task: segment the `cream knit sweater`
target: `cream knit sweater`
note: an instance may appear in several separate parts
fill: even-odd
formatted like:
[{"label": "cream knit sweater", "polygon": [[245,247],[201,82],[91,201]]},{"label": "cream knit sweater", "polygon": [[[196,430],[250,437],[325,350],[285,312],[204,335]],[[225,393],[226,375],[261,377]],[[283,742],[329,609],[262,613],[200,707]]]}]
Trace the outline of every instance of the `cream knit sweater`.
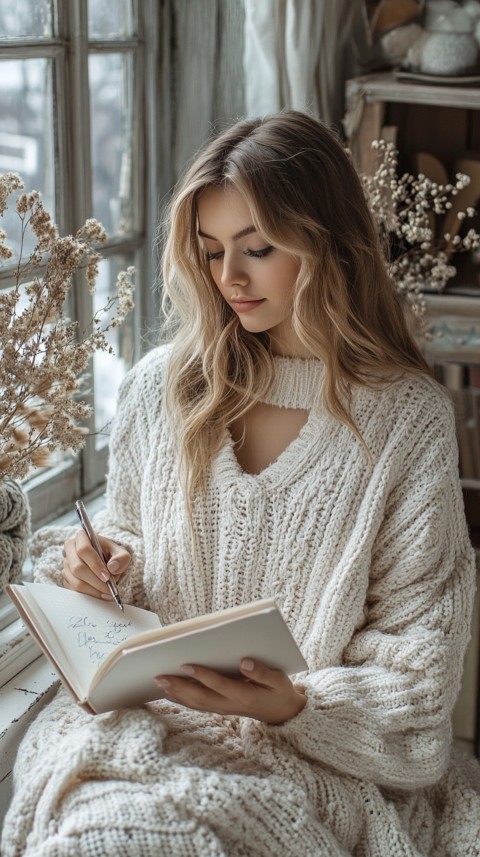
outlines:
[{"label": "cream knit sweater", "polygon": [[[460,685],[462,661],[468,639],[474,580],[474,558],[464,521],[452,409],[442,389],[425,377],[402,380],[377,393],[360,387],[353,391],[352,414],[373,455],[370,460],[352,433],[317,405],[323,367],[318,362],[276,357],[276,380],[267,401],[274,405],[309,409],[309,419],[292,445],[258,476],[241,471],[229,436],[213,464],[206,500],[195,507],[196,560],[192,548],[168,427],[162,412],[162,391],[168,348],[158,348],[137,365],[124,382],[111,447],[107,508],[96,521],[98,531],[128,546],[134,563],[121,585],[123,599],[157,611],[163,623],[274,595],[309,664],[309,674],[298,676],[307,693],[307,705],[297,717],[278,727],[247,719],[193,712],[163,701],[141,708],[93,717],[76,707],[64,691],[39,715],[20,747],[15,772],[15,795],[3,830],[4,857],[96,857],[100,855],[240,857],[321,857],[472,857],[480,854],[480,784],[478,764],[451,753],[450,715]],[[37,538],[38,578],[58,581],[64,531],[48,529]]]}]

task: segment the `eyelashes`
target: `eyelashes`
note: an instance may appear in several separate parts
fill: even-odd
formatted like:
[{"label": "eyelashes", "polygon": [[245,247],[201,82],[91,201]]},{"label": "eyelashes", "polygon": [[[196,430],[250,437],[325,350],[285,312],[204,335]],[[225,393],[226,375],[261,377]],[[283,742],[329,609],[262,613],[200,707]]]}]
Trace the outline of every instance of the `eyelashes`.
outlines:
[{"label": "eyelashes", "polygon": [[205,257],[207,261],[211,261],[219,259],[223,254],[223,252],[219,252],[215,253],[207,251],[205,253]]},{"label": "eyelashes", "polygon": [[270,245],[257,251],[249,250],[245,250],[244,253],[247,256],[257,258],[263,258],[268,255],[273,251],[274,247]]},{"label": "eyelashes", "polygon": [[[243,251],[244,255],[255,258],[263,258],[270,254],[274,250],[273,246],[269,245],[270,246],[255,251],[247,249],[248,250]],[[206,251],[205,257],[207,261],[211,261],[220,259],[223,255],[223,251],[216,252],[212,252]]]}]

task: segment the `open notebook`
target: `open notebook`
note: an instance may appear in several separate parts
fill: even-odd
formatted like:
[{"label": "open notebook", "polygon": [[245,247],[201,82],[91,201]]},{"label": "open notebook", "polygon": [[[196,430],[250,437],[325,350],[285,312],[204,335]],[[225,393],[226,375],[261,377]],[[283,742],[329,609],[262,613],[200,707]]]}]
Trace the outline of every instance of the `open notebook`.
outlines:
[{"label": "open notebook", "polygon": [[186,663],[199,664],[229,675],[237,675],[240,659],[250,657],[290,674],[308,669],[306,663],[273,599],[266,599],[162,627],[156,614],[133,606],[125,605],[125,614],[114,604],[51,585],[26,583],[6,586],[6,590],[35,639],[77,701],[94,714],[144,703],[162,697],[163,693],[153,680],[159,674],[181,674],[180,666]]}]

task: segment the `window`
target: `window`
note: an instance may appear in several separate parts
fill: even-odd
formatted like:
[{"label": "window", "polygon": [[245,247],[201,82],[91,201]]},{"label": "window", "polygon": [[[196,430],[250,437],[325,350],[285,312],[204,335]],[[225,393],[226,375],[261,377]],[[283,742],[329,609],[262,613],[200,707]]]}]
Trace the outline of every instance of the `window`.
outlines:
[{"label": "window", "polygon": [[[115,355],[97,354],[92,362],[88,396],[94,407],[85,449],[75,457],[66,456],[54,467],[37,472],[25,483],[35,527],[73,509],[74,499],[103,491],[108,451],[108,425],[114,413],[119,382],[140,353],[145,334],[140,328],[145,318],[153,329],[157,312],[150,284],[153,278],[151,261],[156,212],[157,147],[152,129],[156,129],[158,30],[159,11],[155,0],[27,0],[0,0],[0,172],[15,171],[23,177],[27,190],[39,189],[46,207],[53,215],[62,234],[73,233],[91,216],[101,221],[108,232],[94,302],[82,284],[74,282],[68,314],[78,320],[80,330],[87,328],[97,308],[104,305],[114,285],[118,271],[134,264],[136,271],[135,310],[124,326],[113,331],[110,339]],[[2,643],[18,638],[17,615],[4,594],[0,598],[0,685],[10,671]],[[0,268],[0,290],[11,288],[15,263]],[[17,215],[8,212],[2,224],[12,244]]]},{"label": "window", "polygon": [[[28,0],[0,0],[0,172],[12,170],[21,174],[28,189],[38,189],[63,234],[74,232],[91,215],[101,221],[109,234],[108,244],[101,250],[105,259],[100,268],[94,307],[86,290],[74,286],[69,314],[78,319],[80,329],[86,329],[97,308],[105,304],[119,270],[133,264],[137,269],[136,282],[152,282],[149,267],[153,233],[147,222],[149,203],[142,191],[151,186],[148,175],[147,138],[145,127],[147,92],[144,15],[151,5],[127,0],[67,0],[38,0],[33,4]],[[86,449],[73,460],[67,457],[55,468],[36,474],[27,484],[34,524],[71,507],[76,497],[94,492],[103,484],[106,466],[109,421],[114,413],[118,384],[139,353],[142,295],[137,287],[135,312],[111,338],[115,356],[100,353],[93,358],[89,396],[94,408]],[[0,270],[0,289],[10,288],[13,265]],[[15,212],[5,217],[6,234],[13,237]]]}]

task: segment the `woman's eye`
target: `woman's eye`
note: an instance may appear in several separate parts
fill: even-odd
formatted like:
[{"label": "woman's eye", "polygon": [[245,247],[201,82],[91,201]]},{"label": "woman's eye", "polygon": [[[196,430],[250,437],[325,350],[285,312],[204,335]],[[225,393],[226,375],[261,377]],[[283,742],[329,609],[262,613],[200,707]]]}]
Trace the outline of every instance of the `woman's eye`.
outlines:
[{"label": "woman's eye", "polygon": [[258,258],[262,258],[268,255],[274,248],[270,245],[257,251],[245,249],[244,254],[250,257]]},{"label": "woman's eye", "polygon": [[[270,245],[266,247],[258,250],[253,250],[247,249],[243,251],[244,255],[255,258],[262,258],[268,255],[274,248]],[[220,251],[214,252],[210,251],[206,251],[205,256],[207,262],[209,262],[220,259],[224,255],[224,251]]]},{"label": "woman's eye", "polygon": [[223,251],[213,252],[206,251],[206,260],[209,261],[220,259],[223,254]]}]

